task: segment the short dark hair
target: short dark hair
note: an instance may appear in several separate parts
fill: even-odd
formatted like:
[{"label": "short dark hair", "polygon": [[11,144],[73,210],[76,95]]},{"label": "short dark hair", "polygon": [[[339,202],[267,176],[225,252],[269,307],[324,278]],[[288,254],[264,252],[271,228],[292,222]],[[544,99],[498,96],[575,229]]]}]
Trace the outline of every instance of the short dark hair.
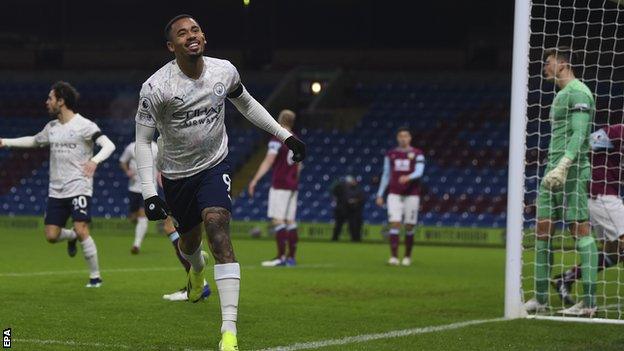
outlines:
[{"label": "short dark hair", "polygon": [[402,132],[408,132],[410,135],[411,137],[412,133],[409,127],[405,126],[402,126],[397,129],[396,134],[397,135]]},{"label": "short dark hair", "polygon": [[65,104],[68,109],[74,110],[77,104],[80,95],[76,89],[69,83],[64,81],[57,81],[52,85],[51,89],[54,93],[55,97],[58,99],[63,99]]},{"label": "short dark hair", "polygon": [[572,69],[576,64],[580,63],[578,56],[570,47],[566,46],[561,46],[559,47],[549,48],[544,51],[544,60],[553,55],[556,59],[564,60],[563,61],[569,64]]},{"label": "short dark hair", "polygon": [[194,20],[196,19],[192,16],[188,14],[179,14],[171,19],[166,25],[164,31],[164,36],[166,41],[170,41],[171,39],[170,33],[173,23],[174,23],[178,20],[185,18],[190,18]]}]

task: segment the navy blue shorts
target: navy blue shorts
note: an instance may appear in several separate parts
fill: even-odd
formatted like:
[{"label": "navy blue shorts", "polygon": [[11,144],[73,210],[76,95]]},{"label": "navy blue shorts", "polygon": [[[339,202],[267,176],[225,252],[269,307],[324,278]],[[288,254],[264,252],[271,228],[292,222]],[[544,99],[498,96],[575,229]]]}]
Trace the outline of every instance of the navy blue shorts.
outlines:
[{"label": "navy blue shorts", "polygon": [[176,228],[180,233],[187,233],[202,222],[201,213],[203,209],[211,207],[219,207],[224,208],[231,212],[232,205],[230,195],[231,180],[230,179],[230,167],[227,159],[212,168],[211,168],[189,177],[175,180],[169,180],[163,176],[163,186],[165,195],[165,199],[172,212],[173,217],[177,220],[178,224]]},{"label": "navy blue shorts", "polygon": [[140,209],[144,208],[144,201],[141,193],[138,193],[131,191],[128,192],[129,206],[129,213],[133,213],[138,211]]},{"label": "navy blue shorts", "polygon": [[65,227],[67,220],[71,215],[73,222],[91,222],[91,217],[90,210],[91,198],[90,196],[81,195],[63,199],[48,197],[47,205],[44,220],[45,225],[56,225],[61,227]]}]

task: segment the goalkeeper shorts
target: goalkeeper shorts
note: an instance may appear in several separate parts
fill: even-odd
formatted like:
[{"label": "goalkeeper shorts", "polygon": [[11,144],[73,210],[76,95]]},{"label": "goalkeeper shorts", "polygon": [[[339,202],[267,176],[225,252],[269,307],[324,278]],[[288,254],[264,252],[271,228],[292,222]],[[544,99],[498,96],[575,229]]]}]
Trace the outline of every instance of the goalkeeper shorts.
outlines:
[{"label": "goalkeeper shorts", "polygon": [[588,190],[590,175],[590,171],[589,167],[583,169],[579,171],[575,171],[575,166],[568,174],[567,180],[564,189],[556,191],[551,191],[542,184],[540,184],[537,202],[537,217],[539,220],[548,219],[555,221],[564,219],[567,222],[584,222],[589,220],[588,199]]}]

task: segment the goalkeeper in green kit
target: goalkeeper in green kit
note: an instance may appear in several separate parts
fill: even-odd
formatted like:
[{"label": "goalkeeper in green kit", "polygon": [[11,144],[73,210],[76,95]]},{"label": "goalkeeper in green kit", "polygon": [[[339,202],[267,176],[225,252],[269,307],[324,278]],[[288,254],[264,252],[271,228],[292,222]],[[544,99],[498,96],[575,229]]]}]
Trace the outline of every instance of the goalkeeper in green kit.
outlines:
[{"label": "goalkeeper in green kit", "polygon": [[578,304],[558,312],[567,315],[592,317],[596,311],[595,291],[596,287],[598,259],[596,243],[590,232],[588,205],[588,188],[591,175],[589,156],[590,149],[589,142],[591,120],[595,111],[595,103],[591,92],[587,86],[575,77],[572,66],[574,54],[569,48],[562,47],[548,50],[545,54],[544,73],[546,79],[554,82],[559,90],[552,103],[549,116],[551,124],[551,137],[548,154],[548,164],[539,189],[537,204],[537,221],[535,251],[535,297],[525,303],[525,308],[530,314],[548,310],[548,298],[552,252],[550,248],[550,238],[554,233],[556,221],[565,220],[571,233],[576,238],[576,250],[580,257],[583,292],[582,300]]}]

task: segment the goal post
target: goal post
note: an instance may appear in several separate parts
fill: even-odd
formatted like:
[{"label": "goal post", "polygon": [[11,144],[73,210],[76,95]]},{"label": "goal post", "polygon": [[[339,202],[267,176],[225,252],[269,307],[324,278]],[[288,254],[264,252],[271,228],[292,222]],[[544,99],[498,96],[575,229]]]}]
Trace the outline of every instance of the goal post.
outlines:
[{"label": "goal post", "polygon": [[505,296],[504,314],[505,318],[519,318],[526,315],[523,308],[521,280],[522,272],[523,203],[524,193],[524,181],[525,147],[525,137],[528,83],[528,63],[530,3],[526,0],[515,0],[512,75],[512,87],[510,117],[510,130],[508,177],[506,245]]},{"label": "goal post", "polygon": [[[624,323],[624,263],[620,262],[612,267],[598,273],[596,285],[597,314],[592,318],[565,316],[559,313],[566,306],[549,282],[548,309],[528,315],[523,304],[539,290],[544,297],[543,278],[536,278],[536,268],[545,266],[536,262],[535,227],[537,223],[537,198],[546,166],[551,131],[549,111],[557,90],[552,82],[547,82],[543,75],[544,54],[547,49],[565,46],[571,48],[578,60],[572,63],[576,76],[590,89],[596,104],[595,112],[589,128],[590,133],[611,124],[624,122],[624,0],[515,0],[511,95],[508,182],[504,316],[510,318],[526,318],[597,323]],[[571,300],[581,301],[583,296],[582,269],[573,270],[582,263],[573,239],[563,222],[554,220],[557,229],[548,245],[549,259],[545,259],[542,241],[542,259],[550,268],[550,278],[571,272],[576,282],[570,284]],[[598,252],[603,246],[598,241]]]}]

